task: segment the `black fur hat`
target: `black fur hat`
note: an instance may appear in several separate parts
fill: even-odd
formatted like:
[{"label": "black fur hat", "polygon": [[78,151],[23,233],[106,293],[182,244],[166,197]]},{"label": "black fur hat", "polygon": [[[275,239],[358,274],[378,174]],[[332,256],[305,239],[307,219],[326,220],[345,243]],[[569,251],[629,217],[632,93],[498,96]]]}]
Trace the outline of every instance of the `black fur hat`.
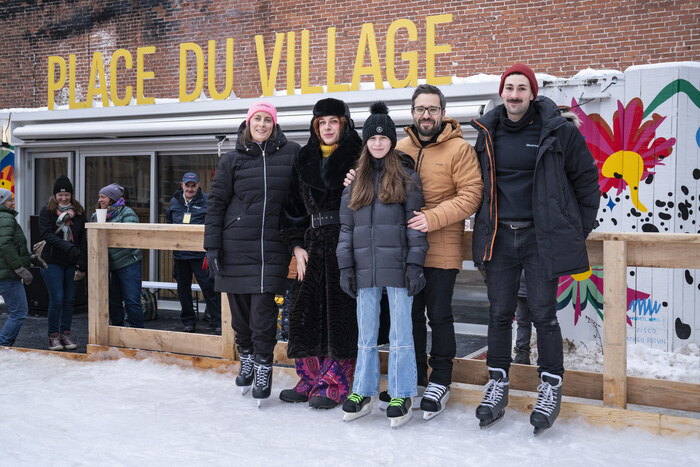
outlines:
[{"label": "black fur hat", "polygon": [[371,104],[370,109],[371,114],[365,122],[364,122],[362,134],[363,145],[366,145],[368,139],[375,135],[380,135],[388,137],[391,141],[393,149],[396,145],[397,141],[396,129],[395,124],[389,115],[388,116],[389,110],[384,101],[378,101]]},{"label": "black fur hat", "polygon": [[349,111],[347,105],[341,100],[331,98],[327,98],[318,101],[313,108],[313,117],[316,118],[324,116],[336,116],[349,118]]}]

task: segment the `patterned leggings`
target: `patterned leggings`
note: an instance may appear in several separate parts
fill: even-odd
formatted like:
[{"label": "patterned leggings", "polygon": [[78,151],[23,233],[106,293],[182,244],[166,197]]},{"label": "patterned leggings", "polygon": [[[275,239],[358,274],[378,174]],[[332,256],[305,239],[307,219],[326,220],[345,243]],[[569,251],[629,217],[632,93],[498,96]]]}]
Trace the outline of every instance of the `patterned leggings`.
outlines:
[{"label": "patterned leggings", "polygon": [[323,396],[331,399],[340,404],[346,400],[351,391],[355,363],[355,359],[337,360],[327,357],[311,357],[300,359],[295,359],[295,369],[300,378],[294,390],[301,394],[306,394],[310,398],[316,396]]}]

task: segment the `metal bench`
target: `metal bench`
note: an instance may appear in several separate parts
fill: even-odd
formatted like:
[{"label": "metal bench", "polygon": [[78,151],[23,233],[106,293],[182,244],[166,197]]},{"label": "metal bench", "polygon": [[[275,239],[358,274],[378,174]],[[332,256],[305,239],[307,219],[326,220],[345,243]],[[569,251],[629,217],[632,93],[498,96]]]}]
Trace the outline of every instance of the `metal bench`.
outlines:
[{"label": "metal bench", "polygon": [[[178,286],[177,282],[144,281],[142,281],[142,288],[148,289],[152,291],[161,289],[166,290],[177,290]],[[192,282],[191,287],[193,294],[193,303],[197,319],[200,320],[199,313],[199,301],[194,293],[201,292],[201,288],[199,284]]]}]

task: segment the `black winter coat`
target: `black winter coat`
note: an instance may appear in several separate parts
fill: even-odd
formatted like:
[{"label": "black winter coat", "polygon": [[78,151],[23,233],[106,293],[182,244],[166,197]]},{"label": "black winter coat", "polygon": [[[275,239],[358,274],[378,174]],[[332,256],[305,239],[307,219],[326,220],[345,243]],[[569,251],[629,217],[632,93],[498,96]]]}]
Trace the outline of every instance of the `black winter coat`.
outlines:
[{"label": "black winter coat", "polygon": [[[597,225],[596,220],[600,199],[597,167],[582,135],[575,125],[561,115],[556,103],[541,95],[532,103],[542,119],[542,130],[539,143],[533,183],[533,213],[538,249],[544,274],[550,278],[583,272],[589,268],[584,232],[589,232]],[[473,120],[472,125],[479,133],[475,147],[479,158],[484,184],[484,196],[482,204],[476,215],[472,246],[474,263],[481,264],[490,260],[497,227],[497,185],[494,156],[493,137],[503,105],[499,105],[482,118]]]},{"label": "black winter coat", "polygon": [[243,135],[245,122],[240,126],[235,150],[224,154],[219,163],[209,195],[205,226],[204,247],[207,251],[218,250],[220,271],[215,280],[215,291],[241,294],[284,293],[287,287],[286,278],[291,257],[279,234],[279,220],[282,207],[286,199],[292,169],[299,152],[299,145],[286,139],[278,125],[276,138],[265,142],[262,149],[256,142],[245,143]]},{"label": "black winter coat", "polygon": [[[186,214],[190,214],[189,224],[204,224],[208,205],[208,195],[199,188],[189,204],[185,204],[183,189],[179,188],[174,194],[170,201],[169,207],[166,212],[166,223],[183,224],[183,220]],[[204,259],[205,252],[173,250],[173,258],[176,260],[181,260]]]},{"label": "black winter coat", "polygon": [[288,358],[329,357],[343,360],[357,357],[357,325],[355,300],[343,292],[339,285],[340,278],[336,255],[340,224],[331,224],[312,229],[310,219],[312,214],[339,210],[344,187],[343,180],[349,169],[354,168],[362,148],[362,142],[353,127],[352,120],[346,115],[347,121],[338,146],[328,158],[323,158],[320,151],[320,143],[312,127],[308,144],[302,148],[295,166],[289,192],[289,197],[281,225],[283,238],[293,252],[294,246],[302,246],[309,255],[303,282],[296,281],[292,289],[289,313],[289,329]]},{"label": "black winter coat", "polygon": [[375,166],[375,195],[372,204],[354,211],[349,208],[352,185],[344,189],[340,212],[341,230],[337,250],[338,264],[340,269],[355,267],[356,288],[385,287],[405,288],[406,264],[413,264],[423,266],[428,248],[426,233],[408,228],[407,221],[415,216],[413,211],[419,211],[424,204],[419,175],[409,169],[405,169],[414,183],[406,182],[405,186],[407,198],[403,204],[397,203],[385,204],[380,201],[378,196],[381,177],[384,172],[384,159],[373,159]]},{"label": "black winter coat", "polygon": [[[56,223],[58,216],[55,212],[50,212],[45,205],[40,211],[39,218],[39,227],[40,239],[47,241],[41,256],[46,263],[64,266],[76,266],[79,271],[87,272],[87,232],[85,227],[86,221],[86,217],[84,213],[76,216],[72,219],[69,227],[72,233],[73,241],[67,241],[63,239],[62,232],[55,234],[58,225]],[[72,247],[78,247],[78,254],[72,257],[69,253]]]}]

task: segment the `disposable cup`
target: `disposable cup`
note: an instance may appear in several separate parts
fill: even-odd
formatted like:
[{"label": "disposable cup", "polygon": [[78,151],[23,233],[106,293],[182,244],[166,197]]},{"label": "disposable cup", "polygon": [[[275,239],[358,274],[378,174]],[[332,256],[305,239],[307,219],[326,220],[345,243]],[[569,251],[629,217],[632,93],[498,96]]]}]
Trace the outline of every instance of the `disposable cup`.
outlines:
[{"label": "disposable cup", "polygon": [[106,223],[107,209],[96,209],[96,214],[97,222],[100,223]]}]

